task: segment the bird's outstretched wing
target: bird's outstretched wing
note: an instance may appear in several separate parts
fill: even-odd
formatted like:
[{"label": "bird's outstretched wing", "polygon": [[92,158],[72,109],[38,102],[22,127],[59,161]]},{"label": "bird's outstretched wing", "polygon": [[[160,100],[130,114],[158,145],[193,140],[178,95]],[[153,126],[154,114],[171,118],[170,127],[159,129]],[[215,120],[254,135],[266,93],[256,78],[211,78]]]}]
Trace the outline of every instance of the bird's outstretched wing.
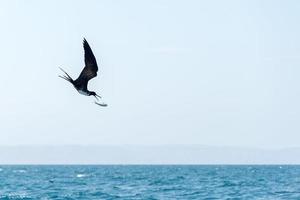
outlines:
[{"label": "bird's outstretched wing", "polygon": [[97,76],[98,67],[97,64],[96,59],[88,43],[84,37],[83,44],[84,50],[84,54],[85,66],[78,78],[77,80],[80,81],[86,82],[86,83],[91,79]]}]

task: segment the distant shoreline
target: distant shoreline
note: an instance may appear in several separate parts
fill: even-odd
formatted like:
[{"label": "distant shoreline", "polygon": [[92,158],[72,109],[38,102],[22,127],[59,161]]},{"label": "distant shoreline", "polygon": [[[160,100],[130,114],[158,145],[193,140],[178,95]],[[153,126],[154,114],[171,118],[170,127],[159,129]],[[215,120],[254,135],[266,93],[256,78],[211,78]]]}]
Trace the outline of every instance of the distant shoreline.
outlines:
[{"label": "distant shoreline", "polygon": [[82,145],[48,146],[21,145],[19,146],[0,146],[0,165],[52,165],[300,165],[300,148],[296,148],[276,149],[276,150],[252,148],[234,147],[213,147],[198,145],[156,145],[152,146],[132,145],[96,145],[86,146]]}]

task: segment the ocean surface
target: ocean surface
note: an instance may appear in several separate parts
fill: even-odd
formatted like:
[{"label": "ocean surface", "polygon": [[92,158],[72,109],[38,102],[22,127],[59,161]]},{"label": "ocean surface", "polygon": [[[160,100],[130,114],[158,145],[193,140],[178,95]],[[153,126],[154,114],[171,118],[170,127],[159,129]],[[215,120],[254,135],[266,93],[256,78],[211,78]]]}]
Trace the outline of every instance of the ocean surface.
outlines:
[{"label": "ocean surface", "polygon": [[179,165],[86,165],[82,166],[72,165],[63,165],[59,166],[51,165],[48,166],[28,165],[23,166],[19,165],[12,166],[6,165],[0,167],[0,199],[126,199],[211,199],[268,199],[272,200],[281,199],[300,199],[300,166],[275,165],[271,166],[265,166],[211,165],[193,165],[189,166]]}]

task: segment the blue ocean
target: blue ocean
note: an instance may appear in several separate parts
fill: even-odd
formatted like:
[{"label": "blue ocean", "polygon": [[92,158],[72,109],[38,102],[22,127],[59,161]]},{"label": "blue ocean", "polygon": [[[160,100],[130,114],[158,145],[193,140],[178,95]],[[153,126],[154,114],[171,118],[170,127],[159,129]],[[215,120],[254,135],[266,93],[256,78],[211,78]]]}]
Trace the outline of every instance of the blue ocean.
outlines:
[{"label": "blue ocean", "polygon": [[23,166],[19,165],[12,166],[8,165],[0,166],[0,199],[92,199],[131,199],[222,199],[300,199],[300,166],[277,165],[267,166],[260,165],[256,166],[244,165],[240,166],[236,165],[189,165],[90,165],[48,165],[27,165]]}]

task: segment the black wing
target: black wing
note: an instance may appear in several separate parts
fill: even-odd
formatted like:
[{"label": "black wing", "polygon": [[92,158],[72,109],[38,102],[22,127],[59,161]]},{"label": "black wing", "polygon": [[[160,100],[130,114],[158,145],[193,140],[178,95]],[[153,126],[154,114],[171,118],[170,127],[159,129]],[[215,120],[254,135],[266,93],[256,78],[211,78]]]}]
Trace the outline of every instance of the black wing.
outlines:
[{"label": "black wing", "polygon": [[83,44],[84,50],[84,54],[85,66],[78,78],[77,80],[81,82],[86,82],[86,83],[91,79],[97,76],[98,67],[97,64],[96,59],[88,43],[84,37]]}]

